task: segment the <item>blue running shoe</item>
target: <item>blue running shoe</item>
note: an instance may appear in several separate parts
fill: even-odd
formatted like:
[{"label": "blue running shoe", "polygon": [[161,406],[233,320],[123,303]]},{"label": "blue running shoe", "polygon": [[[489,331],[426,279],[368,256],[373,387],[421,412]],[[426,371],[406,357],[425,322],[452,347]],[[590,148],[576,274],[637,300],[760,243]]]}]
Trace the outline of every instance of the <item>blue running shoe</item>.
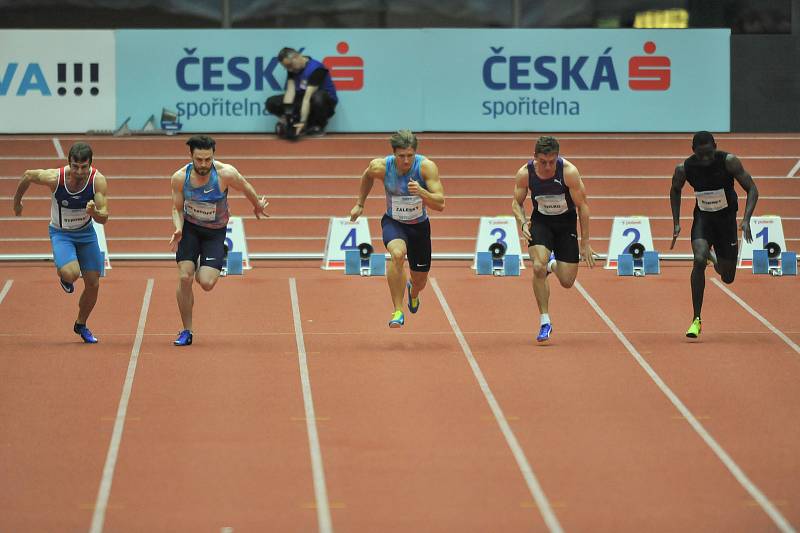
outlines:
[{"label": "blue running shoe", "polygon": [[179,332],[177,339],[172,343],[176,346],[187,346],[192,344],[193,336],[191,330],[186,329]]},{"label": "blue running shoe", "polygon": [[98,343],[98,338],[94,337],[91,331],[87,328],[85,324],[81,324],[75,323],[73,329],[75,333],[79,335],[82,339],[84,343]]},{"label": "blue running shoe", "polygon": [[74,284],[72,283],[65,282],[64,280],[59,277],[59,281],[60,285],[65,292],[68,293],[73,293],[74,291]]},{"label": "blue running shoe", "polygon": [[537,337],[537,342],[541,342],[540,343],[549,341],[551,336],[552,330],[552,326],[549,322],[541,326],[539,333]]},{"label": "blue running shoe", "polygon": [[393,313],[392,318],[389,322],[389,328],[401,328],[404,324],[404,316],[403,311],[397,310]]},{"label": "blue running shoe", "polygon": [[420,303],[419,294],[417,298],[412,298],[411,293],[412,285],[410,279],[407,283],[408,301],[408,308],[411,313],[415,313],[418,311]]},{"label": "blue running shoe", "polygon": [[[554,263],[551,268],[550,265],[555,261],[555,257],[554,252],[551,252],[546,267],[546,276],[551,274],[552,273],[552,269],[555,265]],[[547,267],[550,267],[549,270]]]}]

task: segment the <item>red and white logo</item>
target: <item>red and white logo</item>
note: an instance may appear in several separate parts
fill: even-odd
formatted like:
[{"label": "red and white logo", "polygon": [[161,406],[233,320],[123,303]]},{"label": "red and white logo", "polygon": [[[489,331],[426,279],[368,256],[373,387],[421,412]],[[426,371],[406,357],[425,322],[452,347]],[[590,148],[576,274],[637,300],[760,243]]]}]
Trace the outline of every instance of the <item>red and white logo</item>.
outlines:
[{"label": "red and white logo", "polygon": [[669,57],[665,56],[654,56],[656,49],[656,44],[651,41],[647,41],[643,47],[644,52],[649,55],[643,56],[634,56],[630,58],[628,74],[629,80],[629,88],[636,91],[664,91],[669,89],[671,80],[671,62]]},{"label": "red and white logo", "polygon": [[364,62],[362,57],[358,56],[346,56],[349,50],[349,46],[347,42],[342,41],[337,44],[336,50],[342,56],[328,56],[323,59],[323,63],[329,71],[337,91],[357,91],[362,89],[364,84]]}]

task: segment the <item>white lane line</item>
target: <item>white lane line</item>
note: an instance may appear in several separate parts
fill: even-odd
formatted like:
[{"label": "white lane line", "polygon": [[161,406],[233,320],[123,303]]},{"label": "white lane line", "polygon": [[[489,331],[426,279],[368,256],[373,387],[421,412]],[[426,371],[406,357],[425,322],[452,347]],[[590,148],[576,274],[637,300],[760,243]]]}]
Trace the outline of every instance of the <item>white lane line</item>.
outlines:
[{"label": "white lane line", "polygon": [[794,177],[796,173],[800,170],[800,159],[798,159],[798,160],[792,168],[788,173],[786,177],[789,178]]},{"label": "white lane line", "polygon": [[562,528],[547,497],[544,492],[505,416],[478,364],[465,337],[462,332],[435,278],[431,278],[430,282],[465,355],[469,364],[499,427],[514,457],[531,494],[550,532],[563,532]]},{"label": "white lane line", "polygon": [[90,533],[99,533],[103,531],[105,515],[107,508],[116,464],[136,369],[141,346],[143,340],[146,321],[154,284],[154,279],[150,278],[147,283],[139,318],[135,340],[132,348],[127,371],[120,399],[107,455],[95,505],[90,529]]},{"label": "white lane line", "polygon": [[295,278],[290,278],[289,282],[296,341],[298,354],[306,423],[312,467],[313,482],[319,529],[320,533],[332,533],[333,530],[328,498],[321,450],[316,423],[315,411],[312,394],[301,320],[297,290]]},{"label": "white lane line", "polygon": [[[671,182],[671,177],[665,174],[644,176],[634,175],[581,175],[582,180],[658,180],[667,183]],[[469,175],[447,174],[447,180],[449,184],[456,180],[499,180],[508,181],[512,179],[512,175]],[[332,174],[328,175],[302,175],[303,180],[333,180],[337,181],[346,180],[360,180],[360,176],[355,174],[341,175]],[[117,175],[106,178],[117,183],[127,180],[155,180],[163,182],[165,177],[161,175]],[[249,181],[256,180],[297,180],[297,175],[279,175],[247,175],[246,177]],[[782,180],[791,179],[791,176],[767,176],[758,174],[758,180]],[[0,181],[18,181],[20,176],[0,176]]]},{"label": "white lane line", "polygon": [[62,148],[60,141],[57,137],[53,137],[52,142],[55,148],[57,155],[59,159],[65,159],[65,154]]},{"label": "white lane line", "polygon": [[794,342],[786,335],[772,324],[764,317],[756,311],[737,295],[716,278],[711,278],[712,282],[716,285],[731,298],[758,320],[773,333],[786,343],[791,348],[797,353],[800,354],[800,346]]},{"label": "white lane line", "polygon": [[657,386],[675,407],[734,477],[772,520],[780,531],[787,533],[795,533],[795,529],[752,481],[747,476],[690,411],[655,371],[616,325],[582,286],[579,282],[575,281],[576,288]]},{"label": "white lane line", "polygon": [[[351,155],[321,154],[297,155],[259,155],[233,154],[225,157],[229,160],[246,160],[269,161],[297,160],[310,161],[349,160],[370,161],[375,154]],[[622,158],[629,160],[660,160],[678,161],[686,159],[686,154],[678,155],[605,155],[574,154],[569,156],[569,160],[618,160]],[[427,153],[432,160],[503,160],[524,161],[531,158],[531,154],[518,154],[498,155],[488,154],[476,155]],[[175,161],[185,161],[185,155],[106,155],[93,159],[101,165],[105,161],[117,160],[154,161],[170,160]],[[750,160],[796,160],[796,155],[739,155],[740,158]],[[48,161],[53,158],[46,157],[15,155],[0,156],[0,160]]]},{"label": "white lane line", "polygon": [[3,287],[2,291],[0,291],[0,304],[3,302],[6,296],[9,292],[13,283],[13,280],[8,279],[10,280],[7,280]]},{"label": "white lane line", "polygon": [[[353,194],[271,194],[268,199],[306,199],[352,200]],[[670,196],[666,194],[660,195],[621,195],[591,195],[592,200],[656,200],[660,201],[669,200]],[[451,194],[446,198],[460,200],[464,199],[471,200],[475,199],[490,200],[506,200],[511,196],[507,194]],[[143,200],[158,201],[172,200],[172,196],[162,195],[121,195],[114,197],[115,202],[124,201],[139,201]],[[759,200],[800,200],[800,196],[781,196],[759,195]],[[26,201],[52,201],[52,196],[28,196]],[[246,199],[244,195],[230,194],[227,199]],[[384,196],[368,196],[367,200],[383,201]],[[0,201],[6,201],[13,200],[14,196],[0,196]],[[695,200],[695,196],[681,196],[681,200]],[[738,196],[738,200],[746,200],[746,196]]]}]

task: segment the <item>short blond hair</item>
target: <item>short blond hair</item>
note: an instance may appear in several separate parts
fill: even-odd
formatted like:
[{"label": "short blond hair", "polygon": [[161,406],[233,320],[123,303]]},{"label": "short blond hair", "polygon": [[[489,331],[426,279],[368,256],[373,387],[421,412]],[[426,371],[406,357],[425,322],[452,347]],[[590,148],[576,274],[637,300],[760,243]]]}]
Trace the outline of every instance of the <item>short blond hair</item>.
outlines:
[{"label": "short blond hair", "polygon": [[410,130],[404,129],[396,132],[390,137],[390,144],[393,150],[400,149],[411,148],[416,151],[418,143],[417,136]]}]

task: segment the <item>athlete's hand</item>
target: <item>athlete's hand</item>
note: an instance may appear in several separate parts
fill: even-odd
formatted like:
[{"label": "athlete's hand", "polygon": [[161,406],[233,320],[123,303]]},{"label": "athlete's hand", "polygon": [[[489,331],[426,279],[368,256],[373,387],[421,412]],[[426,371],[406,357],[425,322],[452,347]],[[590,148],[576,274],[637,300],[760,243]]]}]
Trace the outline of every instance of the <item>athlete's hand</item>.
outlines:
[{"label": "athlete's hand", "polygon": [[521,228],[521,230],[523,238],[527,241],[531,241],[531,235],[530,231],[531,227],[531,223],[530,220],[526,220],[522,223]]},{"label": "athlete's hand", "polygon": [[182,237],[182,229],[176,229],[173,234],[169,244],[172,251],[175,252],[177,251],[178,245]]},{"label": "athlete's hand", "polygon": [[674,226],[670,248],[670,250],[674,248],[676,242],[681,230],[681,228],[679,224],[675,224]]},{"label": "athlete's hand", "polygon": [[595,253],[589,244],[588,240],[582,240],[580,244],[580,251],[581,259],[586,261],[588,267],[591,268],[595,265]]},{"label": "athlete's hand", "polygon": [[85,212],[91,216],[97,214],[97,211],[96,206],[94,200],[91,200],[87,203]]},{"label": "athlete's hand", "polygon": [[15,201],[13,205],[13,209],[15,216],[21,216],[23,209],[23,205],[21,201],[17,202]]},{"label": "athlete's hand", "polygon": [[408,190],[411,195],[422,196],[423,187],[415,180],[411,179],[408,184]]},{"label": "athlete's hand", "polygon": [[743,232],[743,236],[747,243],[751,243],[753,239],[750,226],[750,218],[744,218],[740,224],[740,228]]},{"label": "athlete's hand", "polygon": [[305,123],[300,122],[294,124],[295,132],[295,136],[299,136],[305,129]]},{"label": "athlete's hand", "polygon": [[258,201],[258,205],[254,207],[254,213],[257,219],[260,219],[262,214],[263,215],[268,218],[270,214],[266,213],[266,208],[269,204],[266,198],[266,196],[262,196]]},{"label": "athlete's hand", "polygon": [[351,222],[355,222],[362,214],[364,209],[362,205],[358,204],[357,204],[351,209],[350,216],[350,220]]}]

